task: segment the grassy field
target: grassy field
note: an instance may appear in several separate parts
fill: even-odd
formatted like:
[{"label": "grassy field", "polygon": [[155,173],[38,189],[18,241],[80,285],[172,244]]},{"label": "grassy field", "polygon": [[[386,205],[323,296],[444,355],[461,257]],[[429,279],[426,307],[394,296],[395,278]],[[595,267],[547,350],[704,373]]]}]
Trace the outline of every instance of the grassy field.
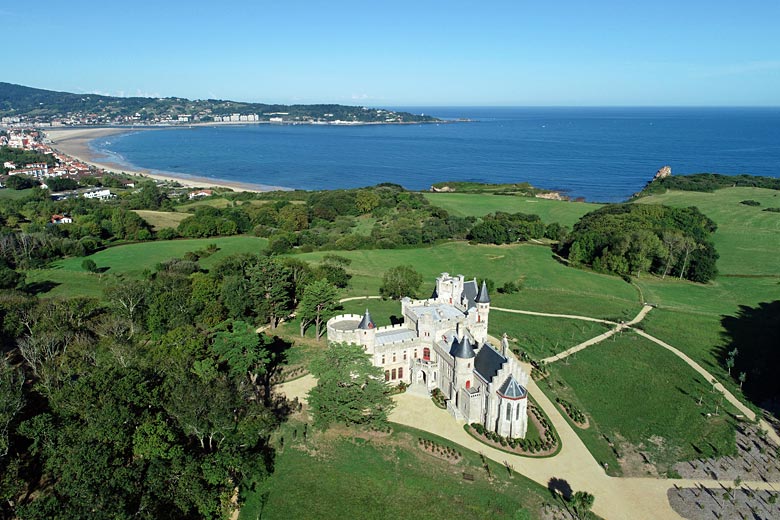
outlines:
[{"label": "grassy field", "polygon": [[[201,267],[207,268],[228,255],[245,252],[257,253],[263,250],[267,244],[267,239],[247,236],[235,236],[204,239],[156,241],[117,246],[106,249],[85,257],[72,257],[55,262],[49,269],[27,271],[27,283],[55,284],[47,293],[50,296],[98,296],[102,290],[101,286],[110,281],[112,275],[139,278],[146,269],[153,270],[158,263],[173,258],[182,256],[187,252],[203,249],[210,244],[216,244],[219,249],[215,254],[200,260]],[[92,259],[98,267],[106,270],[102,273],[86,273],[80,265],[87,258]]]},{"label": "grassy field", "polygon": [[[780,213],[762,211],[768,207],[780,207],[780,192],[776,190],[737,187],[721,189],[711,193],[672,191],[639,199],[637,203],[654,203],[680,207],[696,206],[706,215],[718,224],[718,229],[714,235],[714,242],[720,255],[718,267],[721,274],[763,275],[767,274],[780,275]],[[750,206],[739,203],[744,200],[754,200],[759,202],[761,206]]]},{"label": "grassy field", "polygon": [[602,206],[601,204],[574,202],[556,201],[537,198],[486,194],[444,193],[424,193],[425,197],[434,205],[442,207],[455,216],[472,216],[479,217],[498,211],[513,213],[519,212],[539,215],[543,222],[548,223],[556,222],[571,227],[581,216]]},{"label": "grassy field", "polygon": [[[553,365],[552,385],[556,392],[579,405],[591,417],[591,423],[617,445],[626,466],[631,468],[630,474],[638,473],[632,450],[645,454],[661,474],[666,474],[677,461],[735,453],[734,425],[729,413],[737,413],[727,402],[712,392],[712,386],[675,355],[635,334],[626,333],[588,348],[574,355],[569,363],[559,362]],[[557,380],[562,381],[566,387],[561,387]],[[714,415],[718,406],[720,414]]]},{"label": "grassy field", "polygon": [[33,190],[39,188],[34,188],[22,190],[16,190],[5,188],[0,190],[0,199],[11,199],[15,200],[23,198],[31,194]]},{"label": "grassy field", "polygon": [[541,359],[561,352],[571,347],[609,330],[607,326],[599,323],[524,315],[502,312],[494,310],[489,315],[489,332],[499,339],[505,332],[509,337],[512,350],[526,351],[533,359]]},{"label": "grassy field", "polygon": [[135,210],[136,213],[149,224],[150,224],[155,232],[163,228],[176,228],[181,221],[189,217],[186,213],[145,210]]},{"label": "grassy field", "polygon": [[[712,394],[712,386],[676,356],[633,333],[626,333],[579,352],[567,362],[563,361],[551,365],[551,376],[540,385],[547,391],[575,403],[589,416],[591,427],[601,435],[583,439],[594,454],[610,449],[604,436],[614,443],[620,455],[623,472],[629,475],[642,475],[651,470],[642,463],[642,453],[648,458],[659,474],[666,474],[677,461],[733,453],[736,447],[733,421],[720,405],[719,415],[705,416],[715,412],[720,399],[718,394]],[[726,411],[734,411],[726,404]]]},{"label": "grassy field", "polygon": [[[617,319],[634,315],[641,307],[637,290],[619,278],[566,267],[552,258],[549,248],[531,245],[494,246],[486,245],[472,245],[462,242],[451,242],[429,248],[386,250],[341,251],[337,254],[353,260],[348,270],[353,276],[347,295],[378,295],[384,271],[396,265],[411,264],[423,275],[424,283],[419,295],[427,297],[432,292],[436,277],[444,271],[454,274],[462,273],[468,277],[480,276],[493,279],[498,286],[507,281],[523,279],[523,290],[513,295],[492,294],[493,305],[539,311],[582,314],[590,316]],[[315,252],[296,256],[303,260],[318,262],[327,252]]]},{"label": "grassy field", "polygon": [[[544,488],[517,474],[510,476],[503,466],[490,462],[491,479],[487,474],[478,455],[448,441],[421,431],[394,425],[393,435],[357,434],[344,429],[312,434],[303,443],[301,423],[288,423],[280,434],[285,437],[284,448],[277,453],[275,472],[253,493],[249,494],[240,516],[241,520],[268,519],[374,519],[405,518],[432,519],[493,518],[498,519],[541,518],[543,503],[552,501]],[[456,463],[433,456],[418,448],[419,437],[459,450],[464,457]],[[474,481],[464,481],[463,473],[474,475]],[[293,442],[292,429],[298,429],[298,440]],[[520,517],[520,510],[526,510],[530,515]]]}]

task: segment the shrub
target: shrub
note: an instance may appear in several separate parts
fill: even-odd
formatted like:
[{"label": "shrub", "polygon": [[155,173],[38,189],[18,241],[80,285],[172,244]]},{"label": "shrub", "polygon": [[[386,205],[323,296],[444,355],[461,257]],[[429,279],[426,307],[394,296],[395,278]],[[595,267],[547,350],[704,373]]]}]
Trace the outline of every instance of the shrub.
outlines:
[{"label": "shrub", "polygon": [[746,200],[744,200],[739,203],[745,205],[750,206],[760,206],[760,202],[750,199]]},{"label": "shrub", "polygon": [[94,273],[98,271],[98,269],[96,263],[91,259],[86,259],[82,261],[81,266],[83,270]]}]

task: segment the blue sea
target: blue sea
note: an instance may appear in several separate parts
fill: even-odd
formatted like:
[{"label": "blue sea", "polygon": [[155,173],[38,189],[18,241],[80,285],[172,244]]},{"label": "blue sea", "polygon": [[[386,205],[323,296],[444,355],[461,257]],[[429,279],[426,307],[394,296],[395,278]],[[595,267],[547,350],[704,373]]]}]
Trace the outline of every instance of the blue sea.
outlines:
[{"label": "blue sea", "polygon": [[131,166],[185,177],[190,175],[243,183],[305,189],[352,188],[390,182],[421,191],[440,181],[471,181],[495,183],[529,182],[533,185],[592,201],[614,202],[624,200],[641,189],[661,166],[670,165],[674,175],[704,172],[780,176],[780,108],[426,108],[399,108],[445,119],[467,118],[473,121],[442,124],[345,126],[279,125],[255,125],[161,129],[107,137],[91,142],[94,151],[114,161]]}]

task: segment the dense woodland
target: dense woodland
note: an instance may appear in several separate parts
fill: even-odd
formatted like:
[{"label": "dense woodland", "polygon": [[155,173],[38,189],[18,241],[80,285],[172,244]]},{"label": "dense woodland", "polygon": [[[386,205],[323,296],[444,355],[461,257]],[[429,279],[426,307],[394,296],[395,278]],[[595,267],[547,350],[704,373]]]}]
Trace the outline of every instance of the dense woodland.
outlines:
[{"label": "dense woodland", "polygon": [[708,173],[677,176],[671,176],[654,180],[648,184],[637,196],[642,196],[660,193],[670,190],[709,192],[728,187],[753,187],[780,190],[780,178],[746,175],[727,175]]},{"label": "dense woodland", "polygon": [[694,207],[686,208],[673,208],[661,205],[641,204],[615,204],[603,207],[582,217],[564,242],[560,244],[559,251],[573,265],[590,265],[596,270],[611,272],[627,276],[650,272],[664,277],[673,276],[703,283],[712,279],[717,273],[716,263],[718,255],[711,240],[711,235],[716,229],[716,224]]},{"label": "dense woodland", "polygon": [[[282,260],[247,254],[227,257],[208,272],[201,270],[197,260],[214,252],[212,247],[160,264],[143,280],[116,280],[100,301],[86,298],[40,299],[23,291],[7,290],[0,293],[0,327],[4,355],[0,368],[0,475],[0,516],[28,519],[75,518],[216,518],[224,514],[236,487],[246,491],[273,469],[273,451],[267,442],[270,435],[292,405],[271,395],[271,381],[280,375],[290,344],[272,335],[275,326],[297,308],[303,329],[316,326],[318,333],[336,308],[336,285],[348,283],[344,259],[332,255],[316,267],[292,258]],[[270,327],[268,334],[254,332],[263,323]]]}]

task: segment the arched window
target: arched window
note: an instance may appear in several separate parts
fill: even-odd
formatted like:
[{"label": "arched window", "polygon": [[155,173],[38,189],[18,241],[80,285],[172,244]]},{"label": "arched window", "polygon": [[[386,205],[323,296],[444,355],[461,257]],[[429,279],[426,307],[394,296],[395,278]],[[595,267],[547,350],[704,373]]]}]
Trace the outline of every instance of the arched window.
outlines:
[{"label": "arched window", "polygon": [[391,379],[394,380],[396,379],[396,369],[394,369],[396,368],[392,369],[392,374]]},{"label": "arched window", "polygon": [[509,421],[511,420],[511,403],[507,402],[505,403],[506,411],[506,420]]},{"label": "arched window", "polygon": [[401,368],[398,368],[398,377],[399,379],[403,379],[403,367],[399,367]]},{"label": "arched window", "polygon": [[465,388],[468,389],[470,389],[471,385],[470,380],[467,380],[465,384]]},{"label": "arched window", "polygon": [[381,363],[384,365],[386,361],[384,354],[383,356],[382,354]]},{"label": "arched window", "polygon": [[390,379],[390,372],[389,370],[385,370],[385,381],[389,381]]},{"label": "arched window", "polygon": [[395,364],[396,360],[396,354],[397,353],[393,352],[393,361]]},{"label": "arched window", "polygon": [[518,402],[516,409],[516,420],[519,420],[520,418],[520,406]]},{"label": "arched window", "polygon": [[423,350],[423,360],[428,361],[430,361],[430,349],[427,347],[426,346]]}]

